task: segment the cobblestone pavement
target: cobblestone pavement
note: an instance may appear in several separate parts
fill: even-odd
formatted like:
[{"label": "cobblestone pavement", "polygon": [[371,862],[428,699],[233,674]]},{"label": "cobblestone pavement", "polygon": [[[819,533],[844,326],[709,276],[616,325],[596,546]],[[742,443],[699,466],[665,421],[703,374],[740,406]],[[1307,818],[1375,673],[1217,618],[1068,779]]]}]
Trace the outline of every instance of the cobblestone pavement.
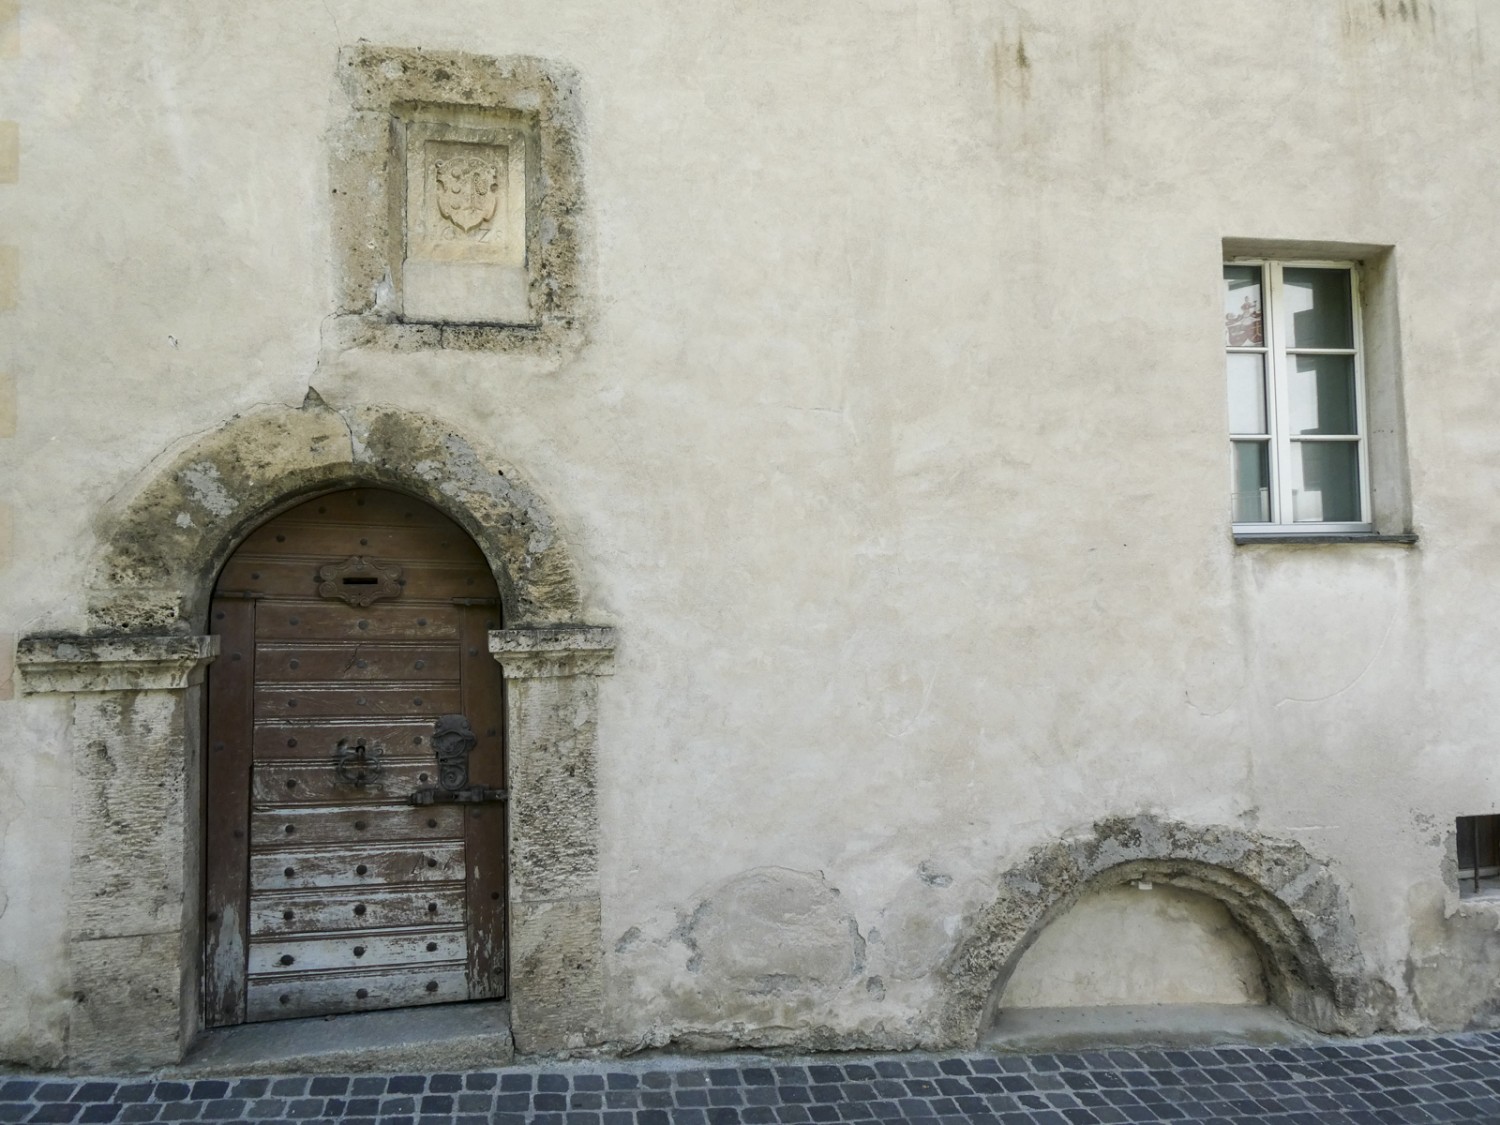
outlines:
[{"label": "cobblestone pavement", "polygon": [[1172,1122],[1345,1123],[1500,1122],[1500,1031],[1418,1039],[1388,1039],[1281,1048],[1116,1049],[1070,1054],[837,1056],[795,1060],[742,1056],[556,1064],[464,1073],[209,1079],[60,1079],[41,1076],[0,1077],[0,1122],[328,1121],[417,1125],[760,1125],[904,1121],[935,1125],[1077,1125]]}]

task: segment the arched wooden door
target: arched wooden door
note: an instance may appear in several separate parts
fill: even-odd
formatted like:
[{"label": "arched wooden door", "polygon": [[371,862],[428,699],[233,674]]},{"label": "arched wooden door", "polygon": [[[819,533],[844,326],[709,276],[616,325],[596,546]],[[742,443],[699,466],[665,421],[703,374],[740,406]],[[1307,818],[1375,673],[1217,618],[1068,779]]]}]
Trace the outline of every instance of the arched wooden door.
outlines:
[{"label": "arched wooden door", "polygon": [[[210,668],[205,810],[205,1015],[209,1026],[504,996],[506,965],[503,678],[487,647],[487,630],[501,626],[498,591],[482,552],[456,524],[422,502],[385,490],[357,489],[317,497],[269,521],[253,533],[227,563],[215,587],[209,627],[221,637],[221,654]],[[464,777],[464,721],[475,735]]]}]

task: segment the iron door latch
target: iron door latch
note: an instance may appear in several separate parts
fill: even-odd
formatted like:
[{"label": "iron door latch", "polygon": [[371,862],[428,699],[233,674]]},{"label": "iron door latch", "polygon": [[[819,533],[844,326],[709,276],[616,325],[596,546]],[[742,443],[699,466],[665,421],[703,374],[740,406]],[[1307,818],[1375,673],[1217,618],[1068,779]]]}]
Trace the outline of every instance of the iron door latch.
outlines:
[{"label": "iron door latch", "polygon": [[484,803],[505,801],[509,797],[506,790],[469,783],[469,756],[477,744],[477,737],[463,715],[443,715],[436,720],[431,741],[438,764],[438,785],[419,788],[408,796],[408,803],[421,806],[443,803]]}]

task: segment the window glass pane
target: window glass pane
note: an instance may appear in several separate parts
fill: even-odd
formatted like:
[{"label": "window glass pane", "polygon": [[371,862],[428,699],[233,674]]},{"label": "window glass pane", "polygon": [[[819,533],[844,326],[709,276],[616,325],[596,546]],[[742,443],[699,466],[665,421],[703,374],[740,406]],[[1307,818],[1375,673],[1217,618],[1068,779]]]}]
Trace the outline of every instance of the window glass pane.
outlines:
[{"label": "window glass pane", "polygon": [[1458,867],[1462,870],[1472,870],[1475,865],[1477,826],[1479,817],[1457,817],[1456,822],[1456,832]]},{"label": "window glass pane", "polygon": [[1269,470],[1269,442],[1232,442],[1233,477],[1232,520],[1236,523],[1262,523],[1270,521]]},{"label": "window glass pane", "polygon": [[1227,357],[1230,431],[1236,434],[1267,434],[1266,419],[1264,365],[1264,355],[1259,353],[1229,353]]},{"label": "window glass pane", "polygon": [[1309,442],[1293,441],[1291,446],[1293,511],[1292,518],[1294,522],[1357,522],[1361,520],[1357,442]]},{"label": "window glass pane", "polygon": [[1342,269],[1288,267],[1283,270],[1283,287],[1289,330],[1288,348],[1350,348],[1354,347],[1350,271]]},{"label": "window glass pane", "polygon": [[1290,401],[1291,432],[1295,434],[1357,435],[1354,357],[1345,355],[1297,355],[1291,357],[1288,392]]},{"label": "window glass pane", "polygon": [[1262,312],[1262,271],[1260,266],[1226,266],[1224,268],[1226,345],[1233,347],[1258,347],[1264,344]]}]

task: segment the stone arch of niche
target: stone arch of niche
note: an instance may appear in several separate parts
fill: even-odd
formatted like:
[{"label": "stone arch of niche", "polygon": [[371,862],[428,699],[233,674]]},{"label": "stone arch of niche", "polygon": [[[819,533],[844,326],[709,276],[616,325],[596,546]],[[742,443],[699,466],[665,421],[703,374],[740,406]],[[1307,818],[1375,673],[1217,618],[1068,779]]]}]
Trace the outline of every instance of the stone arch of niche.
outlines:
[{"label": "stone arch of niche", "polygon": [[361,485],[391,488],[424,500],[465,528],[485,554],[501,591],[507,628],[490,633],[490,648],[505,674],[510,777],[511,1029],[519,1050],[546,1053],[586,1047],[600,1041],[603,995],[595,778],[598,678],[610,673],[615,631],[585,623],[574,567],[550,513],[527,483],[457,430],[429,416],[377,407],[333,410],[311,393],[301,408],[273,407],[239,416],[163,458],[131,494],[103,515],[88,594],[88,629],[75,636],[26,636],[16,652],[23,692],[67,696],[75,776],[68,923],[72,983],[67,1065],[75,1069],[132,1070],[176,1063],[201,1030],[201,747],[204,668],[217,655],[204,621],[217,571],[252,529],[279,512],[319,493]]},{"label": "stone arch of niche", "polygon": [[1020,960],[1043,930],[1089,892],[1141,880],[1164,883],[1209,896],[1222,904],[1255,946],[1264,968],[1270,1000],[1300,1023],[1327,1033],[1368,1034],[1381,1024],[1381,1008],[1366,974],[1346,894],[1328,867],[1298,844],[1226,827],[1201,828],[1145,816],[1099,821],[1090,836],[1043,845],[1001,877],[998,897],[966,921],[963,940],[943,970],[945,1038],[954,1043],[975,1043],[994,1018],[997,1002]]}]

